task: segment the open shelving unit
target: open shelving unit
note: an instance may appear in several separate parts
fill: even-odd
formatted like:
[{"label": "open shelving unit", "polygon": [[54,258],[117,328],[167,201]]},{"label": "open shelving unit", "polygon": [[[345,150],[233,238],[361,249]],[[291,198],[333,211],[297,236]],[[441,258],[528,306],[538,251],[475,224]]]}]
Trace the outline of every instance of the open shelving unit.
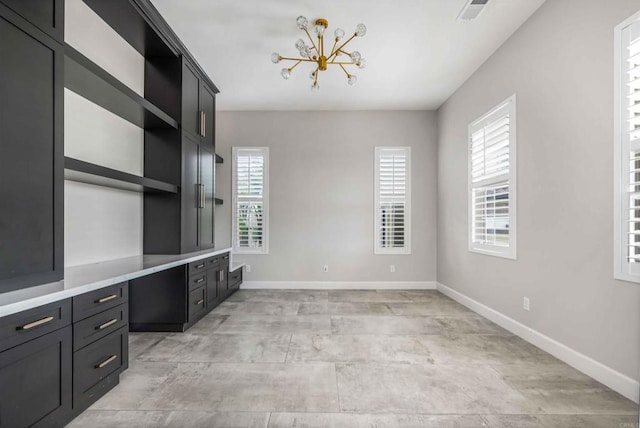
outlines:
[{"label": "open shelving unit", "polygon": [[135,125],[145,129],[155,129],[159,128],[178,129],[178,122],[146,99],[136,93],[89,59],[73,48],[68,45],[65,48],[65,87]]},{"label": "open shelving unit", "polygon": [[65,156],[65,179],[84,183],[109,187],[132,191],[174,194],[178,193],[179,186],[131,174]]}]

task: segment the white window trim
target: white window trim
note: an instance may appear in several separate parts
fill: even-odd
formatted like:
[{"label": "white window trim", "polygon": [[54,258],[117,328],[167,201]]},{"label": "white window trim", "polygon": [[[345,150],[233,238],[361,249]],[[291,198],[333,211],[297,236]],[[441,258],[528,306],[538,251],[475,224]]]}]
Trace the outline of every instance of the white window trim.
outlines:
[{"label": "white window trim", "polygon": [[[374,158],[374,216],[374,254],[379,255],[411,255],[411,234],[412,236],[411,218],[411,147],[407,146],[382,146],[380,147],[375,147]],[[406,184],[405,207],[405,226],[404,247],[398,248],[384,248],[380,247],[379,231],[381,226],[378,206],[380,201],[379,194],[379,167],[380,153],[386,150],[400,150],[404,151],[406,158]]]},{"label": "white window trim", "polygon": [[[232,150],[232,238],[232,252],[240,254],[269,254],[269,147],[233,147]],[[264,169],[263,212],[263,245],[261,249],[245,248],[240,248],[236,246],[237,216],[237,156],[238,151],[244,150],[254,150],[262,152],[264,157]]]},{"label": "white window trim", "polygon": [[622,49],[624,49],[622,35],[625,29],[636,22],[640,21],[640,11],[615,27],[614,32],[614,153],[614,278],[632,282],[640,283],[640,265],[635,268],[627,261],[627,237],[628,196],[626,188],[628,181],[628,162],[624,161],[629,158],[624,154],[632,149],[624,140],[623,132],[624,120],[622,109],[622,95],[625,84],[622,79]]},{"label": "white window trim", "polygon": [[[516,260],[517,256],[517,135],[516,95],[514,94],[484,115],[474,121],[468,126],[467,147],[468,161],[467,165],[468,181],[468,222],[468,250],[471,252]],[[473,187],[471,161],[471,137],[476,129],[494,120],[496,116],[503,114],[505,107],[509,112],[510,117],[509,140],[509,171],[508,175],[509,185],[509,246],[505,247],[473,243]]]}]

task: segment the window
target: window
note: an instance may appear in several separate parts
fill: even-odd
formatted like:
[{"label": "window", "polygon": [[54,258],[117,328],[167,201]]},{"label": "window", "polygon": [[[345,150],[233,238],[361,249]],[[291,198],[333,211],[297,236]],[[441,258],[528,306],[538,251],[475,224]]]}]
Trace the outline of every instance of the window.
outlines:
[{"label": "window", "polygon": [[410,147],[375,147],[375,169],[376,173],[375,182],[375,254],[411,254],[411,151]]},{"label": "window", "polygon": [[268,253],[268,220],[269,216],[268,201],[268,177],[269,153],[268,148],[242,148],[234,147],[233,152],[233,238],[233,250],[239,253],[264,254]]},{"label": "window", "polygon": [[516,152],[516,99],[514,95],[484,116],[469,125],[469,157],[468,161],[469,209],[469,251],[515,259],[516,255],[516,170],[515,166]]},{"label": "window", "polygon": [[615,28],[615,145],[614,161],[615,179],[615,203],[614,210],[615,236],[614,250],[615,254],[614,269],[614,277],[625,280],[640,282],[640,12]]}]

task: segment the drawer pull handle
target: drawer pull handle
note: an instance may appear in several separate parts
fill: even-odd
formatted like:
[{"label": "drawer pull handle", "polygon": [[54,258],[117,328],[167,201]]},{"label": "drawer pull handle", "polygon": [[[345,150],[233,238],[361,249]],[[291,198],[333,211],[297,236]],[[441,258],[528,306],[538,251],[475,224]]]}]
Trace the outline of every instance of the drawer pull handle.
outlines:
[{"label": "drawer pull handle", "polygon": [[50,322],[54,320],[54,316],[50,316],[24,325],[16,328],[18,329],[16,330],[28,330],[33,328]]},{"label": "drawer pull handle", "polygon": [[101,330],[106,328],[118,322],[118,319],[111,319],[111,320],[104,323],[105,324],[100,325],[95,328],[97,330]]},{"label": "drawer pull handle", "polygon": [[201,299],[194,304],[197,306],[198,306],[202,304],[203,302],[204,304],[204,299]]},{"label": "drawer pull handle", "polygon": [[225,256],[224,255],[223,260],[228,260],[229,258],[229,256]]},{"label": "drawer pull handle", "polygon": [[99,299],[94,302],[95,303],[104,303],[113,299],[117,298],[118,296],[117,294],[113,294]]},{"label": "drawer pull handle", "polygon": [[200,269],[204,267],[205,265],[204,263],[196,266],[195,267],[196,269]]},{"label": "drawer pull handle", "polygon": [[199,283],[200,283],[204,281],[204,278],[202,278],[198,279],[197,281],[194,282]]},{"label": "drawer pull handle", "polygon": [[111,356],[102,362],[98,364],[93,368],[98,369],[99,369],[103,368],[112,362],[117,359],[117,355],[113,355]]}]

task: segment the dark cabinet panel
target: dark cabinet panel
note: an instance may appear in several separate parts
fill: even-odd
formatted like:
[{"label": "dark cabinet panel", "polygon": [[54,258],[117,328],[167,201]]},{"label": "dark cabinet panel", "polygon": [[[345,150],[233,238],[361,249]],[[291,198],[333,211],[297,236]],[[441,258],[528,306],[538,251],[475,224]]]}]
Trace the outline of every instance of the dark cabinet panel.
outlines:
[{"label": "dark cabinet panel", "polygon": [[182,144],[183,152],[183,176],[182,197],[182,252],[190,252],[199,250],[200,244],[200,240],[198,224],[199,216],[199,207],[201,203],[201,189],[199,184],[199,157],[200,145],[184,135]]},{"label": "dark cabinet panel", "polygon": [[3,3],[34,25],[61,43],[64,42],[64,0],[0,0]]},{"label": "dark cabinet panel", "polygon": [[201,135],[201,122],[199,103],[199,99],[200,83],[196,73],[191,68],[186,61],[183,60],[182,77],[182,129],[199,139]]},{"label": "dark cabinet panel", "polygon": [[124,327],[128,327],[128,303],[125,303],[97,314],[78,322],[75,322],[73,326],[73,339],[74,352],[94,342],[99,340],[117,330]]},{"label": "dark cabinet panel", "polygon": [[204,315],[206,311],[207,298],[206,297],[206,287],[204,286],[189,293],[189,307],[188,312],[189,320],[189,324],[192,324]]},{"label": "dark cabinet panel", "polygon": [[205,85],[201,84],[199,94],[199,101],[202,124],[201,140],[204,145],[213,151],[215,142],[215,97],[214,92],[209,89]]},{"label": "dark cabinet panel", "polygon": [[218,271],[214,269],[209,271],[207,278],[206,292],[207,296],[207,309],[209,310],[215,307],[220,301],[220,294],[218,288]]},{"label": "dark cabinet panel", "polygon": [[202,249],[213,247],[215,242],[214,235],[214,182],[215,160],[215,153],[201,144],[200,157],[200,177],[201,189],[204,193],[202,207],[200,211],[200,245]]},{"label": "dark cabinet panel", "polygon": [[37,31],[27,32],[16,25],[22,20],[0,3],[0,143],[0,199],[3,205],[0,214],[0,292],[62,279],[63,263],[63,154],[62,150],[63,120],[63,47]]},{"label": "dark cabinet panel", "polygon": [[63,426],[70,416],[72,404],[72,349],[71,326],[61,329],[0,353],[0,414],[0,427],[54,426]]}]

